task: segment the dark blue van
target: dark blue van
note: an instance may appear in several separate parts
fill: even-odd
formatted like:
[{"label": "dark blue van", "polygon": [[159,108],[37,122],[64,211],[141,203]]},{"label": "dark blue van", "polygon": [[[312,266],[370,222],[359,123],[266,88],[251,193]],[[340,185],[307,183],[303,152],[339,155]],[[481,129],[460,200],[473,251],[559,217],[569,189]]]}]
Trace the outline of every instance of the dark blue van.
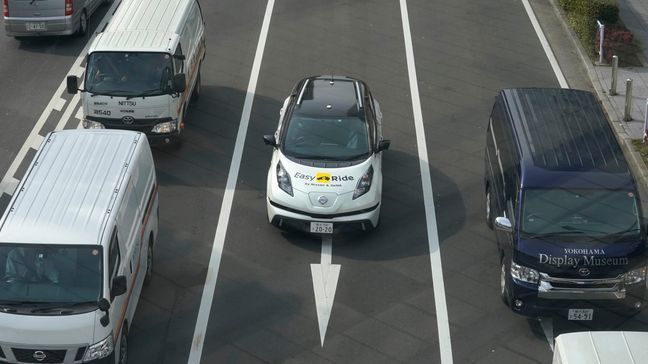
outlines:
[{"label": "dark blue van", "polygon": [[515,312],[527,316],[559,315],[571,320],[592,320],[598,310],[612,311],[626,315],[637,313],[644,305],[647,273],[646,236],[637,186],[620,146],[597,99],[589,92],[566,89],[525,88],[502,90],[497,97],[488,123],[485,158],[486,223],[495,230],[500,259],[500,291],[502,299]]}]

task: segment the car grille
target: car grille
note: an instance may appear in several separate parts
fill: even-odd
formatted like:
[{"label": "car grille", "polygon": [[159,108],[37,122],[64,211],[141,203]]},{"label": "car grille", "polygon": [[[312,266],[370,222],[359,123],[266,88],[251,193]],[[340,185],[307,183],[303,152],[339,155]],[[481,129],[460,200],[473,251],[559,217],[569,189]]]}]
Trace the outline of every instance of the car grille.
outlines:
[{"label": "car grille", "polygon": [[[22,349],[12,348],[13,353],[15,357],[19,362],[28,363],[63,363],[66,354],[66,350],[48,350],[26,349]],[[36,360],[35,353],[39,352],[45,355],[44,359],[40,360]]]},{"label": "car grille", "polygon": [[74,360],[77,361],[78,361],[82,360],[87,348],[88,347],[80,347],[77,351],[77,353]]},{"label": "car grille", "polygon": [[561,299],[622,299],[626,297],[626,292],[622,276],[612,278],[594,279],[560,278],[550,276],[541,272],[538,293],[538,297],[542,298]]},{"label": "car grille", "polygon": [[151,133],[152,128],[159,123],[164,122],[172,121],[172,118],[146,119],[136,119],[130,124],[125,124],[121,118],[105,118],[89,116],[85,119],[102,123],[106,129],[116,129],[136,131],[146,133]]}]

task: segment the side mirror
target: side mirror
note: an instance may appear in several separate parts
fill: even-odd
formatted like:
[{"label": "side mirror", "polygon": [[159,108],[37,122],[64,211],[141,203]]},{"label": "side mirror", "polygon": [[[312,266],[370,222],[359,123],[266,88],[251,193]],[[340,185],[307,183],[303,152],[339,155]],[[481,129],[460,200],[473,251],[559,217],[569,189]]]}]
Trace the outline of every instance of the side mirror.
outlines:
[{"label": "side mirror", "polygon": [[126,277],[122,275],[113,278],[112,282],[111,295],[111,299],[115,297],[119,296],[127,292],[127,284]]},{"label": "side mirror", "polygon": [[495,226],[498,230],[509,233],[513,231],[512,226],[512,225],[509,219],[505,217],[496,217],[495,222]]},{"label": "side mirror", "polygon": [[105,315],[100,318],[100,322],[103,327],[107,327],[110,322],[109,315],[110,303],[106,298],[102,298],[98,303],[98,307],[101,311],[105,312]]},{"label": "side mirror", "polygon": [[181,93],[185,91],[186,89],[186,78],[185,74],[181,73],[173,76],[172,89],[173,91],[177,93]]},{"label": "side mirror", "polygon": [[390,145],[390,140],[380,140],[378,144],[378,152],[384,151],[388,149]]},{"label": "side mirror", "polygon": [[70,94],[77,94],[78,90],[79,90],[78,85],[78,77],[74,75],[69,75],[66,80],[67,82],[67,93]]},{"label": "side mirror", "polygon": [[265,145],[271,146],[273,147],[277,147],[276,139],[274,135],[264,135],[263,138]]}]

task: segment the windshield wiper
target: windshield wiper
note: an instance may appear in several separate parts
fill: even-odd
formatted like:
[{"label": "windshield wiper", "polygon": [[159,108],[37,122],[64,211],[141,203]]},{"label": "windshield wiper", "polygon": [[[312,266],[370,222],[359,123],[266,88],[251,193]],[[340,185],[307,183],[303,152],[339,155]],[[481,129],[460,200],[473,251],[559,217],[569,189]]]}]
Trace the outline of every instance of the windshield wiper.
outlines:
[{"label": "windshield wiper", "polygon": [[530,233],[529,232],[528,237],[534,239],[541,238],[545,238],[561,236],[577,235],[581,235],[585,233],[581,231],[571,230],[567,230],[565,231],[557,231],[542,233]]},{"label": "windshield wiper", "polygon": [[131,91],[123,90],[108,90],[106,91],[93,93],[92,91],[88,91],[91,95],[91,97],[94,97],[100,95],[109,96],[113,96],[109,94],[116,93],[128,93]]},{"label": "windshield wiper", "polygon": [[44,306],[33,309],[30,313],[45,313],[55,311],[61,311],[72,308],[76,307],[90,305],[95,306],[99,305],[97,301],[85,301],[83,302],[63,302],[48,304]]},{"label": "windshield wiper", "polygon": [[133,98],[143,97],[158,94],[164,94],[162,90],[158,89],[150,89],[152,90],[147,90],[135,95],[130,95],[126,97],[126,100],[129,100]]}]

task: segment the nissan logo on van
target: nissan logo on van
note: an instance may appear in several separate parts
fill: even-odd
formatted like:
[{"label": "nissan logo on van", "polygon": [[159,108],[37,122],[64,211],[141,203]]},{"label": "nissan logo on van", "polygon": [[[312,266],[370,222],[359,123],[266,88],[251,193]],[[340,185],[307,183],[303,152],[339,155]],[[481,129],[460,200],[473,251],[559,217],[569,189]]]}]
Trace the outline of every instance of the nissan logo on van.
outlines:
[{"label": "nissan logo on van", "polygon": [[129,125],[133,124],[135,120],[134,117],[130,116],[125,116],[121,119],[124,125]]},{"label": "nissan logo on van", "polygon": [[42,351],[38,350],[33,353],[33,358],[39,362],[41,362],[46,359],[47,355]]}]

